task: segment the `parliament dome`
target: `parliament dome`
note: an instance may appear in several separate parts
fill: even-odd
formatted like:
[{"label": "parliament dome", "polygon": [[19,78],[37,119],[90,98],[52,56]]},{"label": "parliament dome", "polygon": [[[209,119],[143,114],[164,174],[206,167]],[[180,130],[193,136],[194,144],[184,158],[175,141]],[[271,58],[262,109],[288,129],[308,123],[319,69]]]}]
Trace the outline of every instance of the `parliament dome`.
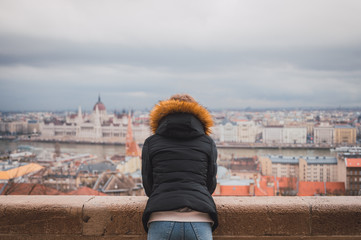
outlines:
[{"label": "parliament dome", "polygon": [[98,106],[98,110],[101,111],[105,111],[106,109],[105,105],[101,102],[100,96],[98,98],[98,102],[94,105],[93,110],[94,112]]}]

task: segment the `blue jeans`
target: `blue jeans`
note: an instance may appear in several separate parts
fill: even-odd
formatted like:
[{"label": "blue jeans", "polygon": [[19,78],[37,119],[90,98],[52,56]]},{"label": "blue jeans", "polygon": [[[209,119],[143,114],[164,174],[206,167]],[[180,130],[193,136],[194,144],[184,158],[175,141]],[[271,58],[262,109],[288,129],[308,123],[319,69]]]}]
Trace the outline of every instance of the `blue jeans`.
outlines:
[{"label": "blue jeans", "polygon": [[149,226],[148,235],[148,240],[212,240],[212,233],[211,224],[207,222],[184,222],[162,221],[157,221],[155,222],[151,222]]}]

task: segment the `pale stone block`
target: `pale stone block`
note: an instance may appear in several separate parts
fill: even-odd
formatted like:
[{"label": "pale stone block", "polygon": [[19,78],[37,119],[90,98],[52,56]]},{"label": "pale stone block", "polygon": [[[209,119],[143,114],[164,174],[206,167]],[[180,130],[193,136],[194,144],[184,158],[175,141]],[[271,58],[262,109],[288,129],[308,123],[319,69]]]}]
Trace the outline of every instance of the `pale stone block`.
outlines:
[{"label": "pale stone block", "polygon": [[143,212],[147,198],[145,197],[128,197],[124,196],[114,197],[102,197],[98,196],[85,203],[83,215],[84,226],[83,231],[83,235],[105,236],[108,235],[146,235],[141,221]]},{"label": "pale stone block", "polygon": [[357,235],[361,236],[361,197],[352,197],[341,196],[337,197],[303,197],[304,201],[308,203],[311,208],[312,220],[312,224],[311,228],[312,230],[311,235]]},{"label": "pale stone block", "polygon": [[281,236],[308,235],[310,232],[310,217],[309,208],[307,204],[299,198],[285,197],[261,197],[257,198],[249,197],[216,197],[215,200],[219,216],[219,228],[214,232],[215,236],[219,235],[242,236],[249,236],[251,235],[260,236],[264,235],[269,236],[276,235]]},{"label": "pale stone block", "polygon": [[0,233],[9,234],[71,234],[81,234],[82,230],[82,224],[81,215],[83,204],[89,197],[85,196],[74,197],[72,196],[1,196],[0,215]]}]

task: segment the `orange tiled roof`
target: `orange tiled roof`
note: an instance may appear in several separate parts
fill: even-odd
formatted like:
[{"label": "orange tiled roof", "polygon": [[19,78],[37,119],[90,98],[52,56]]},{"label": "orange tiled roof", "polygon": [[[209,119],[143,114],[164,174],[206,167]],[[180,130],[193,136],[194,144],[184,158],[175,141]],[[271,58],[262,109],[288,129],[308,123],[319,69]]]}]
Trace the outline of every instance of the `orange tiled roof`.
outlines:
[{"label": "orange tiled roof", "polygon": [[268,186],[268,183],[273,181],[274,178],[271,175],[270,177],[266,176],[261,176],[261,178],[259,182],[259,189],[257,185],[256,187],[256,191],[255,192],[256,196],[274,196],[274,186]]},{"label": "orange tiled roof", "polygon": [[[281,189],[290,188],[296,191],[297,187],[297,179],[294,177],[289,178],[287,177],[278,177],[276,178],[272,176],[261,176],[259,181],[255,186],[255,196],[275,196],[277,185]],[[250,196],[250,185],[243,186],[233,185],[220,185],[220,194],[218,195],[225,196]]]},{"label": "orange tiled roof", "polygon": [[268,191],[263,189],[256,186],[255,187],[255,195],[258,196],[268,196]]},{"label": "orange tiled roof", "polygon": [[299,191],[297,195],[300,196],[313,196],[317,194],[324,194],[325,192],[325,187],[324,182],[299,182]]},{"label": "orange tiled roof", "polygon": [[[12,184],[7,185],[1,194],[2,195],[65,195],[65,194],[57,190],[40,184],[22,183],[10,183]],[[5,184],[0,184],[0,190],[4,185]]]},{"label": "orange tiled roof", "polygon": [[334,195],[339,194],[344,194],[345,192],[345,184],[342,182],[299,182],[299,189],[298,196],[313,196],[319,194],[330,194]]},{"label": "orange tiled roof", "polygon": [[103,196],[107,196],[107,194],[97,191],[87,187],[82,187],[78,189],[70,192],[69,191],[68,195],[90,195]]},{"label": "orange tiled roof", "polygon": [[361,158],[346,158],[345,163],[346,161],[346,166],[349,167],[357,167],[361,168]]},{"label": "orange tiled roof", "polygon": [[334,195],[346,194],[345,193],[345,183],[343,182],[326,182],[326,187],[327,193]]},{"label": "orange tiled roof", "polygon": [[278,185],[279,183],[279,188],[289,188],[296,189],[297,185],[297,178],[295,177],[277,177]]},{"label": "orange tiled roof", "polygon": [[141,151],[138,144],[134,141],[133,141],[127,146],[126,147],[126,156],[136,156],[134,157],[139,156],[140,158],[141,154]]},{"label": "orange tiled roof", "polygon": [[15,178],[20,177],[27,174],[38,171],[44,168],[44,167],[38,164],[32,163],[16,168],[15,168],[5,171],[0,171],[0,179],[8,180],[11,179]]},{"label": "orange tiled roof", "polygon": [[[297,178],[295,177],[278,177],[276,178],[272,176],[262,176],[259,182],[259,185],[262,190],[267,192],[268,196],[274,196],[277,187],[277,185],[279,189],[292,188],[290,189],[296,190],[297,188]],[[271,184],[271,186],[267,185],[270,184]]]},{"label": "orange tiled roof", "polygon": [[220,195],[223,196],[249,196],[250,194],[249,195],[250,190],[250,186],[235,186],[221,185],[220,188]]}]

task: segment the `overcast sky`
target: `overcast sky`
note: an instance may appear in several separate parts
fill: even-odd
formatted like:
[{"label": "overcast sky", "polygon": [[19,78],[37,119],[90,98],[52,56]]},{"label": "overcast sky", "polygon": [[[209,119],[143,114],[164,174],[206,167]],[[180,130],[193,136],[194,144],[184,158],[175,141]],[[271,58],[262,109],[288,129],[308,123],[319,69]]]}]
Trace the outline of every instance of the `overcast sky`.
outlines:
[{"label": "overcast sky", "polygon": [[192,0],[188,1],[112,0],[103,1],[81,0],[0,0],[0,111],[31,110],[63,110],[76,109],[79,105],[85,110],[90,110],[97,100],[99,92],[107,109],[149,109],[159,100],[164,99],[175,93],[190,93],[202,104],[211,109],[222,108],[315,107],[361,107],[361,0],[331,0],[264,0],[234,1]]}]

